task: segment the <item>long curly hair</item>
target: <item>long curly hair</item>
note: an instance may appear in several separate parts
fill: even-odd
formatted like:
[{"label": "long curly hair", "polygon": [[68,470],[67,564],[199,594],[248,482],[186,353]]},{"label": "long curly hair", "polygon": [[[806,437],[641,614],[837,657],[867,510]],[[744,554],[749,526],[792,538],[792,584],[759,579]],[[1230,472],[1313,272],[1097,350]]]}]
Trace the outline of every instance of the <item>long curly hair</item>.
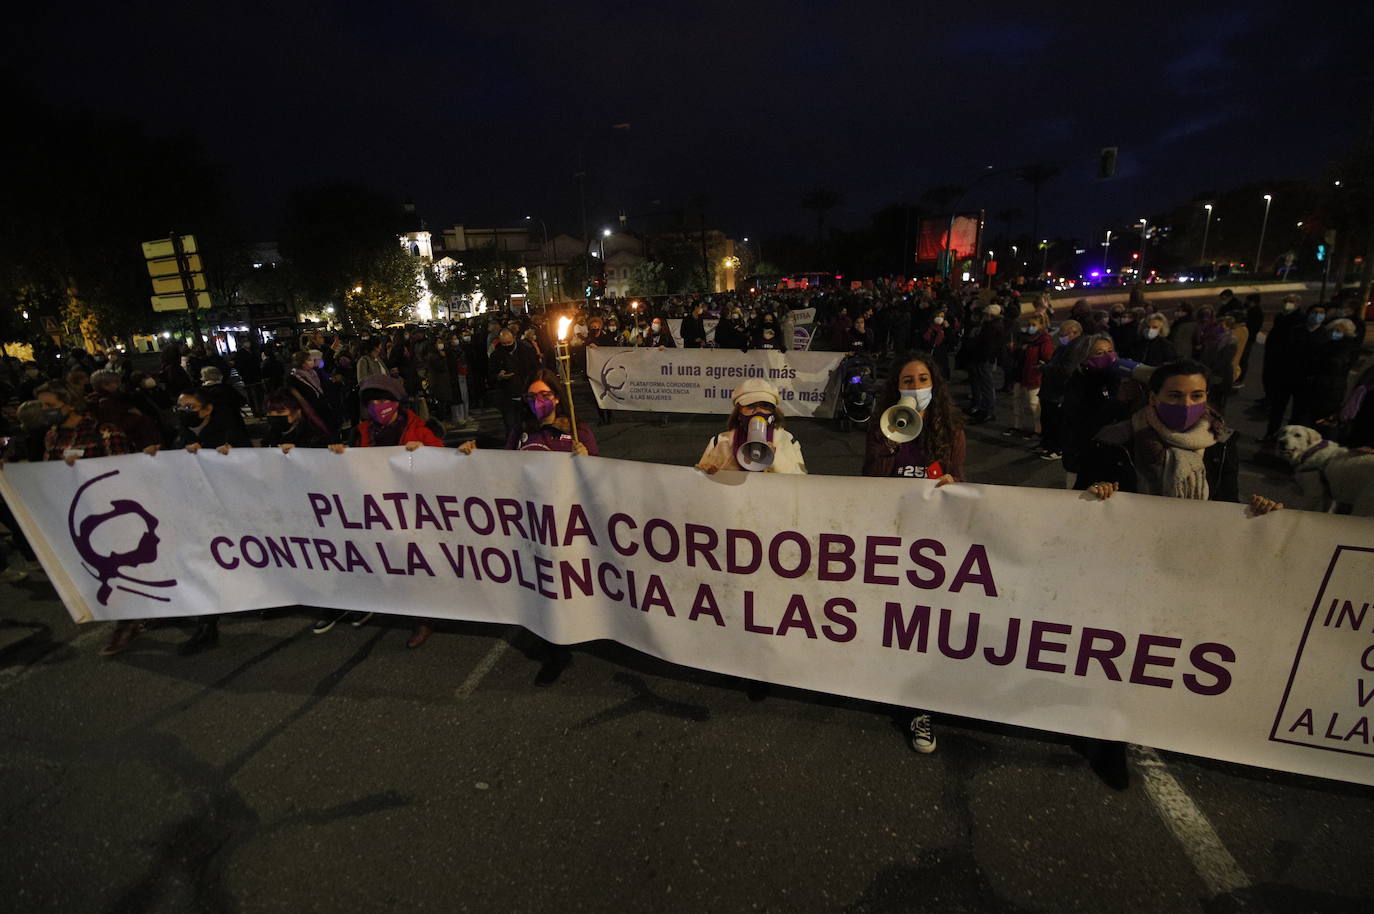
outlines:
[{"label": "long curly hair", "polygon": [[881,429],[881,414],[900,400],[899,383],[902,367],[913,361],[923,363],[930,372],[932,380],[932,399],[924,414],[922,431],[918,439],[931,461],[946,462],[952,457],[955,435],[963,426],[963,415],[955,408],[948,380],[944,378],[937,361],[932,354],[922,351],[912,351],[898,356],[891,365],[885,384],[878,396],[868,423],[867,436],[869,448],[878,443],[888,443]]}]

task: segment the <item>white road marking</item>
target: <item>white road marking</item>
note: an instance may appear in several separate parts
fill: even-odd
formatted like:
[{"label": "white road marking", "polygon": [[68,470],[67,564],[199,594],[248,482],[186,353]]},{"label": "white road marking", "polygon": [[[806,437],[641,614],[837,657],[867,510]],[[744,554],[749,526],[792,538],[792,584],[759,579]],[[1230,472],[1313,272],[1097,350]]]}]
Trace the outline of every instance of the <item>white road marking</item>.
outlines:
[{"label": "white road marking", "polygon": [[1154,749],[1132,745],[1132,750],[1147,793],[1160,816],[1176,837],[1200,877],[1213,895],[1221,895],[1250,887],[1251,881],[1221,841],[1210,821],[1168,769],[1166,763]]},{"label": "white road marking", "polygon": [[497,640],[455,691],[455,700],[462,700],[468,697],[475,691],[482,680],[494,667],[502,655],[509,648],[509,640],[513,637],[518,627],[512,626]]}]

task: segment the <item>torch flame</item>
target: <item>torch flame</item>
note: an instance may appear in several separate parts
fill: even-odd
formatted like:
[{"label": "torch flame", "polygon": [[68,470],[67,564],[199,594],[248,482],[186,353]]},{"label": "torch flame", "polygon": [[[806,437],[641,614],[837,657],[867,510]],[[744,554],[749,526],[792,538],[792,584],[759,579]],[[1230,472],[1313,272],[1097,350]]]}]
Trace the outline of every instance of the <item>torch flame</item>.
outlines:
[{"label": "torch flame", "polygon": [[571,318],[565,315],[559,319],[557,334],[557,338],[562,341],[567,339],[568,331],[571,322]]}]

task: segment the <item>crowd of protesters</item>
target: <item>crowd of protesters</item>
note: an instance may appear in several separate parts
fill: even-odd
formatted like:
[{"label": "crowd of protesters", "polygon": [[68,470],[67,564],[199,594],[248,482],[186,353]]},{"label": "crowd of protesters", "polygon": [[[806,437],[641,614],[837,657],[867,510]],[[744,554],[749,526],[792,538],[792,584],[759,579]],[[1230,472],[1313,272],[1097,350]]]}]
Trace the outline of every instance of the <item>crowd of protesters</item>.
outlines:
[{"label": "crowd of protesters", "polygon": [[[1062,460],[1066,485],[1106,497],[1122,489],[1164,496],[1239,501],[1236,437],[1225,418],[1232,394],[1259,379],[1268,442],[1285,422],[1311,426],[1351,447],[1374,446],[1374,366],[1351,379],[1361,357],[1366,324],[1353,296],[1304,306],[1294,294],[1266,309],[1259,295],[1151,307],[1137,289],[1128,301],[1094,310],[1085,299],[1056,314],[1048,295],[1023,296],[1008,288],[955,291],[919,282],[852,290],[808,290],[602,301],[572,312],[570,343],[575,371],[590,347],[700,348],[783,351],[802,338],[808,347],[894,361],[881,376],[861,471],[867,475],[933,479],[939,485],[966,480],[967,427],[999,422],[998,394],[1010,394],[1011,410],[1000,435],[1024,439],[1043,460]],[[168,448],[311,447],[343,452],[348,446],[476,447],[476,409],[499,411],[507,449],[599,453],[591,428],[569,423],[569,397],[557,374],[553,319],[553,315],[491,313],[449,322],[347,332],[318,329],[262,343],[242,334],[231,351],[168,344],[152,366],[147,358],[40,347],[31,362],[7,357],[0,364],[0,396],[6,404],[4,461],[73,460]],[[707,472],[739,468],[733,457],[750,418],[770,422],[779,441],[774,472],[806,472],[799,444],[782,426],[782,401],[767,382],[742,386],[726,430],[713,438],[697,467]],[[914,402],[925,420],[919,437],[899,443],[883,436],[880,415],[902,397]],[[0,506],[22,561],[2,571],[8,581],[41,569],[7,507]],[[202,616],[182,651],[192,653],[217,643],[218,618]],[[931,715],[916,710],[909,735],[918,752],[936,747]],[[143,629],[139,622],[119,624],[104,653],[120,653]],[[313,626],[321,634],[343,620],[361,626],[371,613],[329,612]],[[407,646],[417,648],[432,634],[433,620],[416,618]],[[952,383],[958,370],[968,378],[968,399],[960,408]],[[546,644],[554,672],[568,661],[567,650]],[[1255,494],[1248,500],[1259,514],[1281,506]],[[799,311],[808,321],[799,336]]]}]

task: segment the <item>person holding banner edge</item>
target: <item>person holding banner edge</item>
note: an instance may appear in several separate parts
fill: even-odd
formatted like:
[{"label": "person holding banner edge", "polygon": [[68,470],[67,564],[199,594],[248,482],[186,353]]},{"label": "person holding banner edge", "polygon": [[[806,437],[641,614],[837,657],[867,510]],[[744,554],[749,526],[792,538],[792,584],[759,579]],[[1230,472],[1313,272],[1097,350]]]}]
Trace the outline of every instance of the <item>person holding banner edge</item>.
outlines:
[{"label": "person holding banner edge", "polygon": [[[1097,434],[1084,455],[1076,486],[1104,501],[1119,491],[1188,499],[1239,502],[1238,472],[1239,462],[1234,432],[1208,403],[1209,379],[1207,366],[1188,358],[1161,366],[1150,375],[1148,403],[1125,421],[1106,426]],[[1124,742],[1097,741],[1090,755],[1091,767],[1109,786],[1122,791],[1130,784]],[[1283,508],[1281,503],[1254,493],[1248,502],[1253,517]]]},{"label": "person holding banner edge", "polygon": [[[733,409],[727,421],[725,430],[712,438],[695,467],[711,476],[721,470],[746,470],[800,474],[807,473],[800,445],[792,435],[784,429],[780,393],[772,383],[763,379],[749,379],[742,382],[732,393]],[[751,452],[757,452],[760,459],[750,459]],[[763,444],[762,448],[748,446]]]},{"label": "person holding banner edge", "polygon": [[[763,379],[747,379],[737,386],[732,395],[734,407],[727,421],[726,430],[711,439],[695,468],[709,475],[714,475],[721,470],[738,470],[798,474],[807,473],[800,445],[791,434],[782,428],[781,395],[773,384]],[[750,701],[761,701],[768,695],[769,687],[766,682],[748,681],[746,691]]]},{"label": "person holding banner edge", "polygon": [[[60,381],[52,381],[36,387],[33,394],[42,407],[41,420],[47,427],[43,440],[43,460],[63,460],[69,467],[82,458],[122,455],[130,452],[132,445],[119,427],[99,423],[90,413],[89,404],[81,394]],[[144,629],[142,621],[130,620],[118,622],[110,640],[100,653],[106,657],[122,652]]]},{"label": "person holding banner edge", "polygon": [[[1239,462],[1234,432],[1209,404],[1209,383],[1206,365],[1187,358],[1157,368],[1150,377],[1148,403],[1125,420],[1099,430],[1086,454],[1076,485],[1103,500],[1120,491],[1201,500],[1239,502]],[[1282,503],[1254,494],[1248,504],[1256,516],[1282,508]]]},{"label": "person holding banner edge", "polygon": [[[508,450],[563,452],[578,456],[599,456],[599,449],[591,429],[583,423],[577,423],[577,441],[573,439],[569,406],[570,398],[557,374],[544,368],[536,373],[525,389],[523,426],[512,432],[504,446]],[[535,680],[536,685],[545,686],[553,684],[572,661],[571,651],[567,646],[554,644],[531,632],[536,642],[535,652],[544,658]],[[477,448],[476,440],[468,440],[457,448],[462,454],[472,454]]]},{"label": "person holding banner edge", "polygon": [[[947,382],[930,353],[912,352],[899,356],[893,364],[869,422],[862,473],[866,476],[934,479],[936,488],[963,480],[966,451],[966,439],[959,412],[954,405]],[[917,753],[928,754],[935,750],[937,742],[931,713],[914,708],[908,729],[911,746]],[[911,410],[919,417],[914,421],[909,418]]]},{"label": "person holding banner edge", "polygon": [[[194,455],[203,449],[211,449],[226,456],[233,447],[251,447],[252,443],[239,415],[230,415],[236,408],[206,392],[205,388],[190,388],[179,394],[174,412],[177,420],[176,446]],[[196,626],[190,637],[178,647],[178,654],[188,656],[218,644],[218,625],[220,614],[196,616]],[[154,457],[160,450],[160,445],[153,444],[144,449],[144,453]]]},{"label": "person holding banner edge", "polygon": [[[402,446],[409,452],[422,446],[443,447],[443,442],[418,415],[401,405],[406,393],[403,380],[387,375],[375,375],[364,380],[360,386],[359,397],[368,418],[361,421],[355,429],[355,447]],[[412,634],[406,642],[407,649],[419,648],[433,632],[433,619],[414,617]],[[338,621],[351,614],[346,611],[333,611],[318,619],[311,630],[319,634],[329,631]],[[358,613],[349,623],[358,628],[374,614],[368,611]],[[348,448],[343,444],[330,444],[329,450],[342,455]]]}]

